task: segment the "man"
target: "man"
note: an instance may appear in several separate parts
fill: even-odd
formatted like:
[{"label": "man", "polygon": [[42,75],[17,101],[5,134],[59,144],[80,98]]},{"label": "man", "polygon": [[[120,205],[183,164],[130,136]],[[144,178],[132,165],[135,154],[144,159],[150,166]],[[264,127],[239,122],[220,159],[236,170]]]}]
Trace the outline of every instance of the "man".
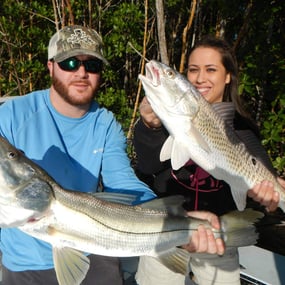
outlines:
[{"label": "man", "polygon": [[[56,33],[50,40],[48,50],[48,67],[52,82],[50,89],[36,91],[5,103],[0,108],[0,135],[4,137],[17,148],[23,150],[27,156],[43,168],[64,188],[84,192],[93,193],[97,191],[100,180],[106,192],[122,192],[135,195],[137,199],[135,203],[140,203],[154,198],[155,194],[144,184],[137,179],[130,165],[125,149],[125,137],[120,125],[116,121],[112,113],[100,107],[94,99],[96,93],[99,89],[102,69],[107,62],[102,53],[102,42],[100,37],[94,30],[80,26],[67,26]],[[44,242],[29,236],[17,229],[1,229],[1,245],[3,268],[3,285],[35,285],[42,284],[53,285],[58,284],[54,269],[51,246]],[[82,284],[111,285],[122,285],[122,280],[118,258],[90,255],[90,268],[85,279]],[[212,234],[201,227],[191,243],[185,247],[189,250],[220,252],[224,250],[221,240],[215,240]],[[220,227],[216,216],[209,213],[204,218],[212,222],[213,226]]]},{"label": "man", "polygon": [[[48,51],[48,67],[52,82],[50,89],[33,92],[25,96],[10,101],[1,106],[0,134],[6,138],[14,145],[25,152],[27,156],[47,171],[59,184],[68,189],[91,193],[96,191],[101,176],[105,191],[113,191],[118,192],[122,189],[137,196],[137,203],[154,198],[154,194],[141,182],[134,175],[125,152],[125,138],[122,130],[111,113],[101,107],[94,101],[94,97],[100,85],[100,81],[103,64],[107,62],[102,53],[102,41],[98,34],[93,30],[78,26],[66,27],[55,34],[50,41]],[[16,229],[3,229],[1,233],[1,250],[3,254],[3,284],[57,284],[56,277],[54,273],[51,247],[47,244],[28,236]],[[119,262],[117,258],[102,257],[90,255],[91,263],[91,269],[87,275],[85,284],[92,284],[88,280],[93,278],[97,284],[122,284],[119,268]],[[106,274],[107,269],[113,274]]]}]

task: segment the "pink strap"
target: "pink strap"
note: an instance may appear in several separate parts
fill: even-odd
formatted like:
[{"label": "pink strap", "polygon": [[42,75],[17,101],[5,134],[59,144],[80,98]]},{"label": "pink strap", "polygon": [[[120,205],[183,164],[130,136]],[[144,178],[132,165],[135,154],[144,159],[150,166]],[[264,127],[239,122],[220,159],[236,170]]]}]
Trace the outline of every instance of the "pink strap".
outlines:
[{"label": "pink strap", "polygon": [[[195,173],[190,175],[189,177],[190,183],[190,185],[188,185],[179,180],[179,179],[172,170],[171,174],[176,181],[185,188],[189,190],[195,191],[195,205],[194,210],[198,210],[198,200],[199,192],[213,192],[218,191],[221,189],[222,185],[220,181],[215,179],[212,177],[204,170],[198,166],[197,167]],[[203,189],[199,189],[199,186],[203,185],[205,183],[205,179],[210,177],[210,183],[211,181],[210,189],[204,190]],[[184,165],[187,166],[194,164],[193,160],[190,160]]]}]

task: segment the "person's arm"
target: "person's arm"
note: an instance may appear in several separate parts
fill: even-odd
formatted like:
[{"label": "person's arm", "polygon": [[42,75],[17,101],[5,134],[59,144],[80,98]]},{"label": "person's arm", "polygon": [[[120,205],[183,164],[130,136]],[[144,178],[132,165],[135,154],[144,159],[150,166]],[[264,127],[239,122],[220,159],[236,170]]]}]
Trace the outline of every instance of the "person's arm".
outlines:
[{"label": "person's arm", "polygon": [[161,125],[160,121],[152,110],[150,105],[145,97],[140,104],[140,113],[141,117],[135,125],[134,130],[134,135],[133,142],[135,150],[137,157],[137,169],[141,172],[145,174],[154,174],[160,171],[166,167],[165,163],[160,162],[160,151],[163,144],[168,137],[168,133],[165,128]]},{"label": "person's arm", "polygon": [[[130,160],[127,155],[126,148],[126,138],[120,124],[113,117],[105,129],[105,135],[103,132],[101,136],[105,136],[105,141],[102,156],[101,173],[103,188],[105,192],[113,192],[129,194],[137,196],[134,204],[138,204],[152,199],[156,197],[152,190],[144,183],[138,179],[130,163]],[[106,119],[104,121],[106,124]]]}]

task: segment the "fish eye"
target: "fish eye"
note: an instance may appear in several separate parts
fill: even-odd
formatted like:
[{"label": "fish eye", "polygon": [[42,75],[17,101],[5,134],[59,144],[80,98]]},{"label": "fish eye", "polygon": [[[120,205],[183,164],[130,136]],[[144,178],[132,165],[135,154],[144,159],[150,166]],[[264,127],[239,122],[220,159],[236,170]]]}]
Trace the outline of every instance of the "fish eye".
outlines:
[{"label": "fish eye", "polygon": [[15,152],[11,151],[7,153],[7,157],[10,159],[14,159],[18,156],[17,155]]},{"label": "fish eye", "polygon": [[166,69],[166,74],[169,78],[173,78],[175,75],[174,71],[172,69],[168,69],[167,71]]}]

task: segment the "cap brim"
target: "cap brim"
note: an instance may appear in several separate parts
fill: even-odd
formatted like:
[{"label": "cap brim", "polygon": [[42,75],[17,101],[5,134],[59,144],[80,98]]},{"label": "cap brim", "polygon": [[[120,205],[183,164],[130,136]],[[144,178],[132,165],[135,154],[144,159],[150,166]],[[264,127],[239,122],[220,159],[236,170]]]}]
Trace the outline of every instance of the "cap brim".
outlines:
[{"label": "cap brim", "polygon": [[55,62],[60,62],[68,58],[80,55],[88,55],[93,56],[101,60],[106,64],[108,65],[109,64],[107,60],[99,53],[95,52],[91,52],[90,50],[79,49],[75,49],[77,50],[74,50],[60,54],[57,55],[53,58]]}]

